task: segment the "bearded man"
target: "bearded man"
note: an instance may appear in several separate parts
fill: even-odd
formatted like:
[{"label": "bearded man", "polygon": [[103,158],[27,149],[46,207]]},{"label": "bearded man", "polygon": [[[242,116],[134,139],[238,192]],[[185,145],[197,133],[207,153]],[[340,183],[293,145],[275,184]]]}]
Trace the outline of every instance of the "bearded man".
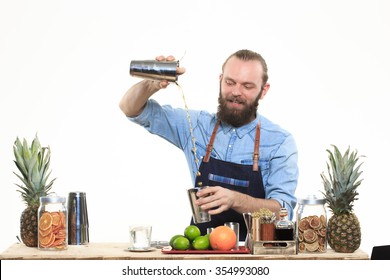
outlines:
[{"label": "bearded man", "polygon": [[[203,111],[189,110],[188,115],[184,109],[159,104],[150,97],[161,89],[167,88],[169,81],[159,81],[143,80],[131,87],[120,101],[120,108],[129,120],[142,126],[151,133],[162,137],[182,150],[185,154],[195,187],[199,187],[197,205],[211,215],[211,221],[197,224],[202,234],[206,234],[207,228],[213,228],[228,222],[239,222],[240,241],[246,240],[247,231],[242,213],[253,213],[264,207],[277,214],[281,207],[287,208],[291,220],[296,203],[295,191],[298,179],[298,155],[295,141],[292,135],[260,114],[258,110],[259,101],[265,97],[269,89],[267,64],[261,55],[249,50],[239,50],[228,57],[222,66],[218,109],[216,114]],[[174,56],[160,56],[155,59],[161,61],[174,61]],[[180,75],[185,73],[185,69],[178,67],[177,71]],[[188,123],[191,119],[191,130]],[[199,158],[200,166],[195,159]]]}]

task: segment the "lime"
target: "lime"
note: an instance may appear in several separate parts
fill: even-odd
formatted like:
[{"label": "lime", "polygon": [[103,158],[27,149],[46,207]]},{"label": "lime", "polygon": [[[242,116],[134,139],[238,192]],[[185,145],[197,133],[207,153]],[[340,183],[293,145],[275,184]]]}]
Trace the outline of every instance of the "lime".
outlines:
[{"label": "lime", "polygon": [[206,235],[204,236],[200,236],[196,237],[192,243],[193,248],[196,250],[205,250],[209,249],[209,245],[210,245],[209,241],[209,237]]},{"label": "lime", "polygon": [[186,237],[180,236],[173,240],[173,242],[172,247],[177,250],[186,250],[190,248],[190,242]]},{"label": "lime", "polygon": [[193,225],[190,225],[185,228],[184,233],[185,237],[186,237],[192,242],[197,237],[201,236],[201,232],[199,228],[197,226]]},{"label": "lime", "polygon": [[172,248],[173,246],[173,241],[178,237],[185,237],[181,234],[176,234],[178,235],[175,235],[170,239],[169,244]]}]

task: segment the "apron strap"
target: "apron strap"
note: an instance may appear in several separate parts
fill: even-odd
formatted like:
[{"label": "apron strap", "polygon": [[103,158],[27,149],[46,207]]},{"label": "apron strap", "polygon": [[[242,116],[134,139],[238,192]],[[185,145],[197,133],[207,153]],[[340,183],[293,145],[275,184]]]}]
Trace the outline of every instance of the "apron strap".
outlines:
[{"label": "apron strap", "polygon": [[259,154],[260,136],[260,122],[256,127],[256,132],[255,141],[253,157],[253,171],[258,171],[258,166]]},{"label": "apron strap", "polygon": [[[253,171],[258,171],[259,150],[260,142],[260,122],[256,127],[256,132],[254,149],[253,158]],[[209,142],[206,149],[206,153],[203,159],[203,162],[209,162],[210,157],[213,147],[214,142],[218,128],[220,123],[219,119],[216,123]]]},{"label": "apron strap", "polygon": [[216,135],[220,122],[219,119],[216,123],[213,131],[208,145],[207,146],[206,150],[206,154],[204,158],[203,157],[203,162],[209,162],[210,157],[213,147],[214,142]]}]

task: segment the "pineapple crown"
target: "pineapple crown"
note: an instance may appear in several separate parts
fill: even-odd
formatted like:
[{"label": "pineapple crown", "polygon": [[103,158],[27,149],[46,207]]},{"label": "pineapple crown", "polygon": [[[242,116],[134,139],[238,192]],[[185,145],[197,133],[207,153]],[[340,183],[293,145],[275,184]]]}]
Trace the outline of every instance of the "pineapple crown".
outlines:
[{"label": "pineapple crown", "polygon": [[362,164],[357,165],[359,158],[363,156],[357,156],[357,151],[350,151],[350,146],[345,152],[343,156],[337,147],[338,146],[332,145],[334,149],[333,152],[327,149],[329,162],[327,162],[328,177],[325,176],[324,171],[321,175],[325,191],[324,195],[329,208],[335,215],[351,213],[353,210],[353,202],[358,199],[357,187],[362,183],[363,179],[358,180],[363,171],[359,171]]},{"label": "pineapple crown", "polygon": [[13,172],[22,182],[24,184],[14,184],[20,188],[16,191],[20,192],[23,199],[28,206],[35,206],[39,205],[39,198],[42,196],[47,196],[55,180],[54,179],[47,183],[49,177],[51,173],[49,170],[51,153],[49,147],[42,147],[37,136],[36,135],[30,146],[25,138],[22,143],[18,137],[14,143],[13,149],[15,158],[14,162],[21,174],[21,176],[15,172]]}]

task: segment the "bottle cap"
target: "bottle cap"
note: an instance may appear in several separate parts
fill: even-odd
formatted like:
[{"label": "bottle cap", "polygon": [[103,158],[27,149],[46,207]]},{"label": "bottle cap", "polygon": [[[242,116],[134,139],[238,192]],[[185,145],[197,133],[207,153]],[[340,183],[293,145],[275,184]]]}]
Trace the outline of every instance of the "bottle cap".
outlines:
[{"label": "bottle cap", "polygon": [[279,214],[280,217],[283,217],[288,216],[288,210],[285,208],[281,208]]}]

